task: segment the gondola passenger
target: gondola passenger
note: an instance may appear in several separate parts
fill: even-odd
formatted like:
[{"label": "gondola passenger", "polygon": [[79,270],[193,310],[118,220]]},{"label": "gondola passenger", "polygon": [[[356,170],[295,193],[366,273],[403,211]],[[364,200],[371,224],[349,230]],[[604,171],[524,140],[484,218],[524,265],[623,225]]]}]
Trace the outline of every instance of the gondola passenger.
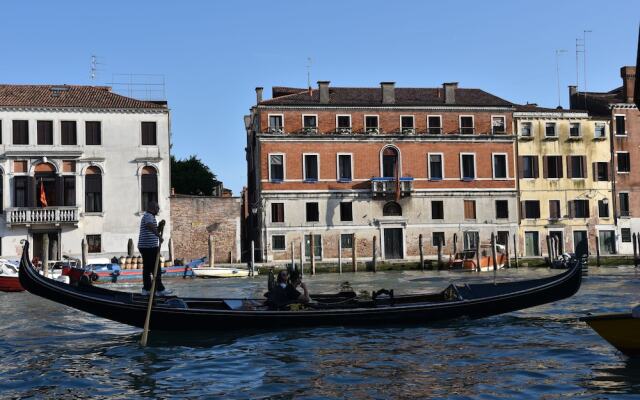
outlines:
[{"label": "gondola passenger", "polygon": [[[271,309],[281,309],[295,303],[309,303],[311,299],[307,287],[301,280],[300,276],[294,272],[289,280],[288,270],[283,270],[278,273],[276,285],[269,291],[267,303]],[[297,290],[298,285],[303,291],[303,293]]]}]

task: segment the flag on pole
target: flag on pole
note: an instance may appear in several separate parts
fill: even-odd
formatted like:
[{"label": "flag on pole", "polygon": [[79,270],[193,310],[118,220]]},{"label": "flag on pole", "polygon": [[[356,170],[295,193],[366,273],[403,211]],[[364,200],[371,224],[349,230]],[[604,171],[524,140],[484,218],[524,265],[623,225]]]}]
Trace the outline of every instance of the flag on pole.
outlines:
[{"label": "flag on pole", "polygon": [[46,195],[44,188],[43,181],[40,181],[40,202],[42,207],[47,207],[48,205]]}]

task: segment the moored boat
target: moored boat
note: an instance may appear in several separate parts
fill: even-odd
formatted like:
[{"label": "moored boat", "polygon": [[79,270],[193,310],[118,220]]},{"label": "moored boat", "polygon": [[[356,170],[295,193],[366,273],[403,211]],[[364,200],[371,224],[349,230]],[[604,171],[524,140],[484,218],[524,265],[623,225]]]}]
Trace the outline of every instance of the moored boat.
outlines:
[{"label": "moored boat", "polygon": [[[581,283],[581,267],[578,262],[574,267],[558,275],[544,278],[514,282],[457,285],[452,284],[440,292],[421,294],[394,296],[393,291],[385,291],[387,295],[376,296],[380,291],[374,293],[370,296],[357,296],[354,291],[325,295],[312,295],[312,303],[284,310],[273,310],[266,305],[264,299],[244,299],[157,297],[151,312],[151,330],[193,330],[268,329],[307,326],[340,326],[373,325],[383,326],[402,323],[426,323],[463,317],[478,318],[510,312],[556,301],[569,297],[576,293]],[[137,294],[110,290],[90,285],[66,285],[39,275],[29,261],[28,242],[24,245],[19,274],[21,283],[29,292],[47,299],[114,321],[139,327],[143,326],[147,309],[148,297]]]},{"label": "moored boat", "polygon": [[640,318],[636,318],[630,313],[613,313],[609,314],[594,315],[581,318],[579,319],[585,322],[604,339],[621,352],[629,356],[640,356]]},{"label": "moored boat", "polygon": [[24,291],[24,288],[20,284],[18,270],[19,267],[4,259],[0,259],[0,291],[7,292],[17,292]]},{"label": "moored boat", "polygon": [[[494,269],[493,264],[493,259],[490,247],[490,245],[482,245],[479,256],[476,249],[468,249],[457,252],[449,262],[449,268],[454,269],[458,269],[472,271],[491,271]],[[507,257],[503,250],[504,246],[497,245],[496,258],[496,269],[502,269],[507,261]]]},{"label": "moored boat", "polygon": [[192,268],[193,275],[196,277],[205,278],[220,278],[243,277],[247,277],[250,275],[250,271],[248,269],[244,268],[218,267],[211,268],[207,267]]}]

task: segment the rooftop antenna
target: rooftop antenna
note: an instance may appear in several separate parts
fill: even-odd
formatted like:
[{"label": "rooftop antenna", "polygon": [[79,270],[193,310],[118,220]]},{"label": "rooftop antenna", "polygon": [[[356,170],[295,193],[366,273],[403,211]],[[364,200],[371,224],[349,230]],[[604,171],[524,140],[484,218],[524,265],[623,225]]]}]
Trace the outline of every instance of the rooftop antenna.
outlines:
[{"label": "rooftop antenna", "polygon": [[104,65],[104,63],[98,61],[98,56],[94,55],[91,55],[90,68],[90,79],[92,82],[96,80],[98,72],[102,70],[97,66]]},{"label": "rooftop antenna", "polygon": [[559,61],[559,56],[564,53],[567,53],[567,50],[561,49],[557,49],[555,50],[556,60],[556,64],[557,84],[558,102],[558,106],[561,107],[561,103],[560,84]]},{"label": "rooftop antenna", "polygon": [[586,37],[587,33],[591,33],[593,31],[589,30],[583,30],[583,37],[582,41],[583,47],[583,70],[584,68],[583,77],[584,81],[585,103],[585,109],[586,107],[586,102],[587,82],[587,77],[586,73],[587,69],[587,64],[586,59],[587,61],[586,42]]},{"label": "rooftop antenna", "polygon": [[306,64],[307,72],[307,84],[308,88],[312,88],[311,87],[310,73],[312,64],[312,59],[309,57],[307,57],[307,66]]}]

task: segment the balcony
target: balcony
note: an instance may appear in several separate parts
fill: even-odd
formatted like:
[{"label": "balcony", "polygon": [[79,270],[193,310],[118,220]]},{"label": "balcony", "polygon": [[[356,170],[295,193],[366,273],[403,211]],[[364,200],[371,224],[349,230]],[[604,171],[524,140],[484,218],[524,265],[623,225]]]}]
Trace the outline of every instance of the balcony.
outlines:
[{"label": "balcony", "polygon": [[63,207],[49,207],[37,208],[23,207],[9,208],[5,209],[7,225],[26,225],[51,224],[55,225],[68,224],[77,224],[79,220],[79,216],[78,207],[69,206]]},{"label": "balcony", "polygon": [[365,128],[365,133],[368,134],[376,135],[381,133],[380,128],[378,127],[369,127]]},{"label": "balcony", "polygon": [[339,134],[344,135],[351,134],[352,132],[352,128],[350,127],[339,127],[336,129],[336,133]]},{"label": "balcony", "polygon": [[302,132],[303,134],[308,135],[313,135],[318,134],[318,128],[316,127],[312,127],[308,126],[310,127],[303,127]]},{"label": "balcony", "polygon": [[[398,186],[397,178],[389,177],[373,177],[371,180],[371,184],[372,196],[377,199],[391,199],[395,197]],[[413,177],[401,177],[399,181],[400,198],[410,196],[413,189]]]},{"label": "balcony", "polygon": [[274,127],[268,127],[268,133],[271,134],[284,134],[284,129],[281,127],[277,127],[278,126]]},{"label": "balcony", "polygon": [[402,127],[401,129],[401,133],[404,135],[412,135],[416,134],[416,129],[413,127]]}]

